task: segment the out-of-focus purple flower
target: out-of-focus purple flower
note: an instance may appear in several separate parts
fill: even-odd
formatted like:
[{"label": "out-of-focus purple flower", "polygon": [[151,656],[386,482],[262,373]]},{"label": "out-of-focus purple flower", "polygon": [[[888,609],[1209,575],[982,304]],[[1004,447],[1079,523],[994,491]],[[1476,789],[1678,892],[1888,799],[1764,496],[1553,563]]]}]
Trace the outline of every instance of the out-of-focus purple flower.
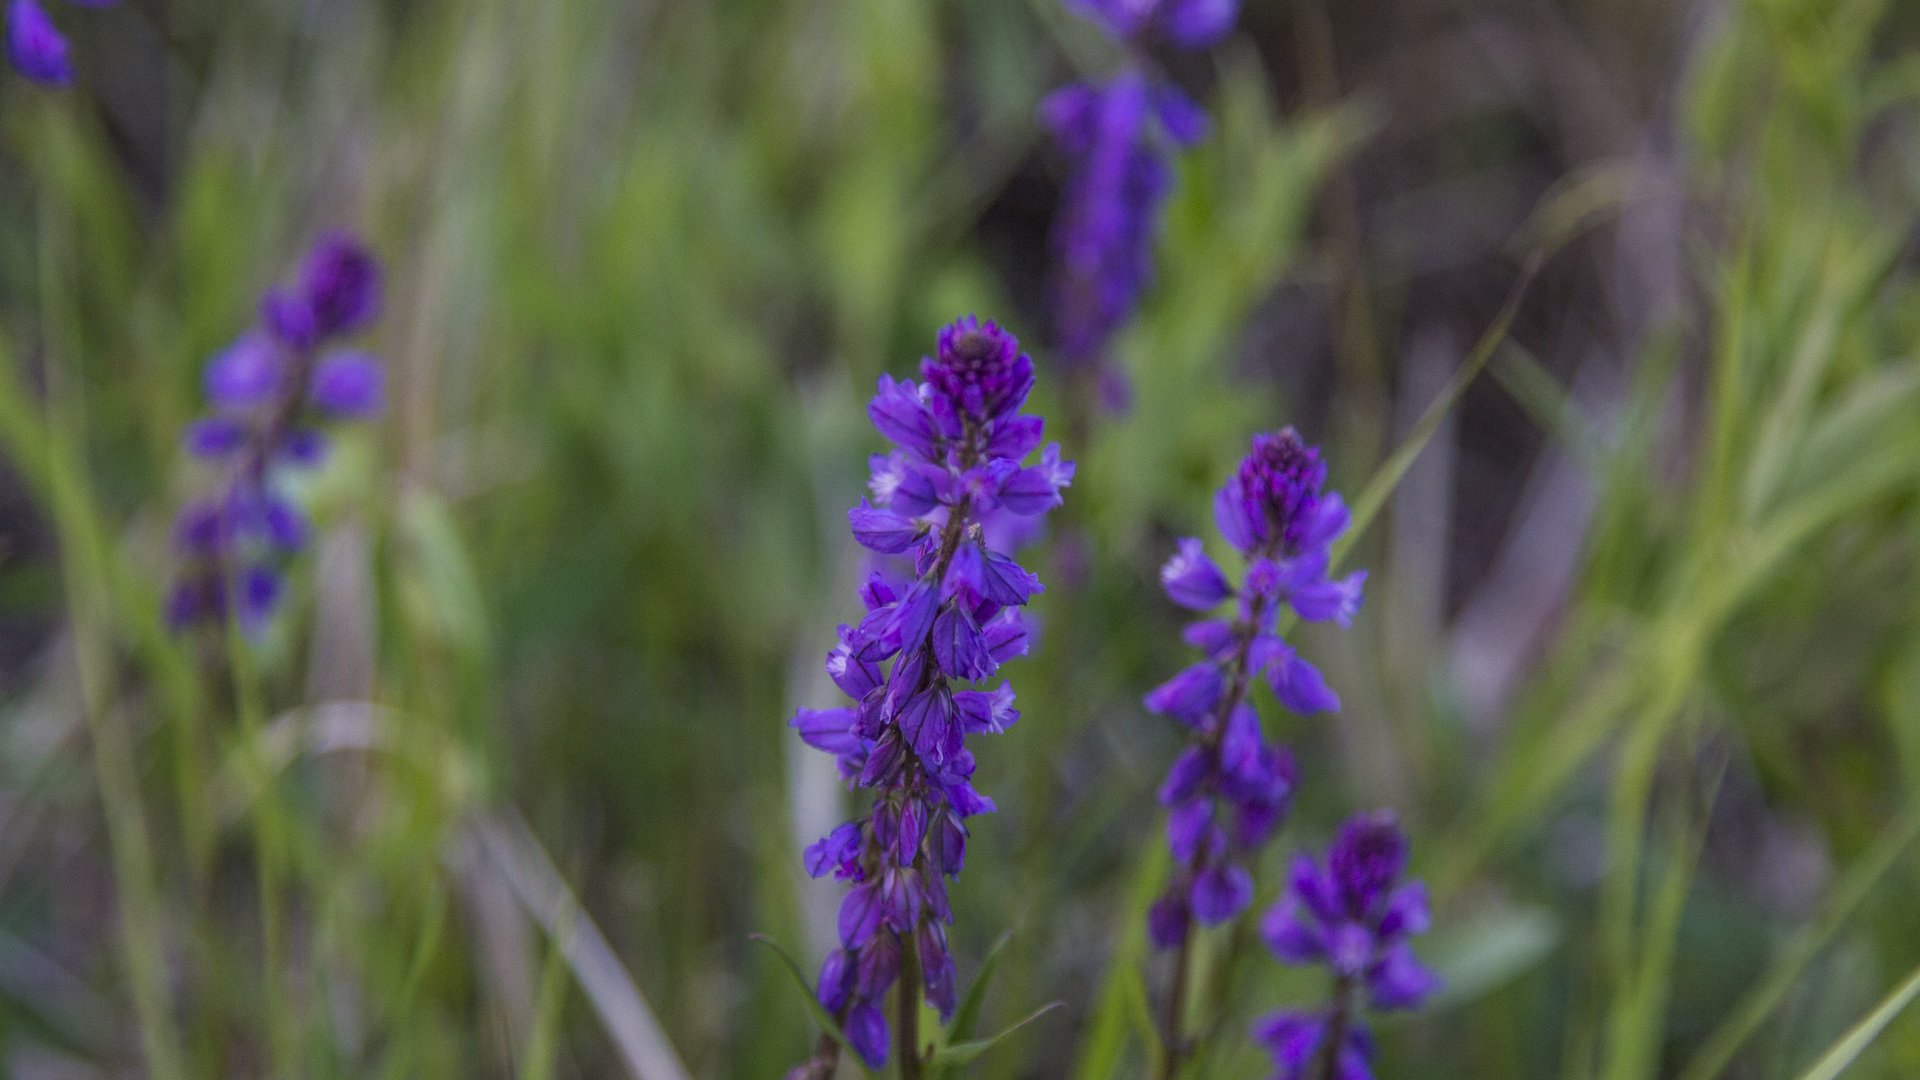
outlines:
[{"label": "out-of-focus purple flower", "polygon": [[1430,923],[1425,886],[1419,882],[1399,884],[1407,863],[1407,841],[1390,813],[1378,812],[1354,817],[1341,828],[1323,866],[1306,854],[1296,858],[1286,893],[1263,921],[1262,934],[1278,957],[1289,964],[1324,964],[1338,977],[1364,984],[1376,1009],[1412,1008],[1439,986],[1437,979],[1414,959],[1406,938],[1424,932]]},{"label": "out-of-focus purple flower", "polygon": [[852,882],[839,916],[840,948],[828,957],[818,980],[821,1003],[840,1020],[853,1049],[875,1069],[886,1062],[888,1026],[881,999],[899,977],[904,949],[913,948],[924,994],[945,1017],[955,1008],[955,973],[944,928],[952,920],[945,887],[962,869],[968,833],[964,819],[993,810],[993,802],[973,788],[968,735],[1003,732],[1019,720],[1011,688],[965,689],[991,679],[1005,660],[1025,653],[1028,631],[1019,610],[1042,586],[988,536],[988,523],[1006,518],[1036,519],[1058,504],[1075,471],[1053,444],[1041,449],[1042,422],[1019,412],[1033,385],[1033,366],[1012,334],[968,316],[943,329],[917,383],[882,377],[868,412],[875,427],[899,449],[872,459],[871,498],[849,511],[849,528],[864,548],[906,562],[908,573],[875,572],[859,591],[867,613],[855,624],[843,626],[827,660],[828,675],[853,703],[840,709],[802,710],[791,723],[809,745],[833,755],[849,784],[874,790],[872,809],[806,849],[807,872]]},{"label": "out-of-focus purple flower", "polygon": [[365,419],[379,413],[385,396],[378,362],[364,353],[322,353],[324,344],[364,325],[378,307],[378,270],[369,252],[343,233],[324,238],[306,261],[299,285],[274,289],[262,306],[263,327],[249,331],[206,364],[204,388],[213,413],[190,424],[182,442],[190,453],[218,464],[224,475],[218,495],[190,504],[179,516],[174,535],[185,564],[166,605],[169,622],[178,629],[237,617],[250,632],[264,625],[284,591],[283,566],[304,545],[307,528],[302,514],[280,490],[282,469],[312,467],[326,455],[327,436],[312,425],[322,418]]},{"label": "out-of-focus purple flower", "polygon": [[38,0],[9,0],[6,16],[7,53],[12,65],[29,79],[47,86],[61,87],[72,84],[74,73],[67,42]]},{"label": "out-of-focus purple flower", "polygon": [[1174,719],[1194,732],[1193,742],[1174,763],[1159,795],[1169,810],[1169,839],[1177,866],[1167,891],[1150,915],[1150,937],[1164,949],[1186,941],[1188,917],[1208,926],[1234,918],[1251,902],[1252,884],[1245,868],[1248,857],[1269,841],[1285,817],[1297,778],[1294,760],[1288,750],[1265,738],[1247,694],[1255,679],[1264,677],[1281,703],[1298,714],[1337,710],[1339,700],[1318,671],[1277,634],[1278,613],[1288,603],[1301,615],[1347,621],[1360,602],[1360,573],[1334,583],[1325,575],[1335,534],[1325,507],[1338,504],[1338,495],[1321,495],[1326,471],[1317,452],[1290,430],[1259,435],[1215,504],[1232,510],[1222,517],[1222,531],[1248,561],[1243,583],[1236,587],[1195,538],[1183,539],[1160,573],[1165,592],[1179,606],[1204,612],[1235,600],[1236,619],[1205,619],[1190,625],[1184,638],[1205,655],[1144,697],[1148,710]]},{"label": "out-of-focus purple flower", "polygon": [[1153,245],[1171,174],[1155,122],[1151,91],[1144,76],[1126,71],[1104,84],[1074,84],[1054,93],[1042,106],[1042,115],[1068,165],[1069,173],[1051,240],[1053,265],[1050,297],[1060,353],[1071,366],[1101,366],[1111,337],[1131,316],[1153,275]]},{"label": "out-of-focus purple flower", "polygon": [[[1253,1038],[1265,1046],[1275,1059],[1276,1069],[1273,1080],[1317,1080],[1326,1074],[1315,1072],[1316,1064],[1323,1060],[1331,1033],[1330,1016],[1324,1011],[1281,1011],[1259,1019],[1252,1027]],[[1374,1053],[1371,1037],[1362,1025],[1349,1025],[1343,1032],[1333,1075],[1338,1080],[1374,1080],[1370,1062]]]},{"label": "out-of-focus purple flower", "polygon": [[1067,0],[1068,5],[1129,47],[1135,61],[1106,82],[1075,82],[1055,92],[1042,104],[1041,115],[1069,169],[1051,239],[1053,265],[1048,289],[1056,343],[1066,365],[1096,371],[1103,401],[1122,404],[1131,397],[1123,376],[1107,361],[1111,339],[1131,317],[1154,274],[1153,250],[1163,204],[1170,188],[1173,153],[1203,139],[1208,123],[1204,111],[1166,77],[1154,72],[1137,45],[1163,43],[1182,49],[1202,49],[1225,37],[1237,14],[1238,0]]},{"label": "out-of-focus purple flower", "polygon": [[1390,813],[1377,812],[1355,816],[1340,829],[1323,864],[1304,854],[1296,858],[1285,894],[1262,922],[1262,936],[1278,958],[1289,965],[1323,965],[1334,977],[1335,1001],[1322,1013],[1281,1012],[1256,1023],[1255,1036],[1273,1051],[1281,1080],[1306,1076],[1302,1070],[1323,1050],[1330,1025],[1346,1032],[1339,1075],[1357,1080],[1370,1077],[1371,1043],[1357,1014],[1356,992],[1364,989],[1370,1008],[1383,1011],[1415,1008],[1440,985],[1438,977],[1418,962],[1407,939],[1429,928],[1427,892],[1420,882],[1401,883],[1408,861],[1408,842]]},{"label": "out-of-focus purple flower", "polygon": [[1094,21],[1115,38],[1125,41],[1163,40],[1179,48],[1194,50],[1206,48],[1218,42],[1230,31],[1237,15],[1239,0],[1068,0],[1068,6]]}]

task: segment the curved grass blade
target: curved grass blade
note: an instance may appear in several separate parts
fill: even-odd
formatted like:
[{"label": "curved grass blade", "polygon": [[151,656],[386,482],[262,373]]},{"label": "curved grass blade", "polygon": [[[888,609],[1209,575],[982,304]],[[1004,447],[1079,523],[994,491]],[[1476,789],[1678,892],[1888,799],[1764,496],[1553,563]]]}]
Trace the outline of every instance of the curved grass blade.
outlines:
[{"label": "curved grass blade", "polygon": [[[839,1025],[821,1004],[814,992],[813,986],[796,961],[777,943],[765,935],[755,933],[748,935],[750,939],[766,946],[778,957],[805,998],[810,1012],[822,1031],[842,1046],[850,1048],[847,1039]],[[856,1052],[845,1055],[855,1062],[866,1076],[874,1075],[871,1070],[866,1069]]]},{"label": "curved grass blade", "polygon": [[1834,1080],[1860,1056],[1902,1010],[1920,995],[1920,967],[1916,967],[1874,1010],[1851,1029],[1837,1042],[1809,1069],[1800,1075],[1799,1080]]},{"label": "curved grass blade", "polygon": [[1920,834],[1920,807],[1915,807],[1891,825],[1839,880],[1819,917],[1790,941],[1772,970],[1744,998],[1725,1022],[1708,1038],[1694,1060],[1679,1074],[1680,1080],[1713,1080],[1723,1073],[1741,1047],[1785,999],[1808,966]]},{"label": "curved grass blade", "polygon": [[934,1068],[952,1068],[970,1063],[998,1043],[1052,1010],[1063,1007],[1063,1002],[1055,1001],[1042,1006],[1027,1016],[989,1038],[947,1045],[934,1053],[927,1064]]},{"label": "curved grass blade", "polygon": [[1445,418],[1503,342],[1523,300],[1545,257],[1538,251],[1528,258],[1500,311],[1439,396],[1423,412],[1406,439],[1372,477],[1351,506],[1351,526],[1345,535],[1334,544],[1333,560],[1336,565],[1376,516]]},{"label": "curved grass blade", "polygon": [[982,962],[979,970],[962,999],[949,1032],[949,1041],[954,1042],[964,1042],[971,1036],[983,1005],[986,991],[1004,950],[1013,937],[1012,930],[1001,934],[989,950]]}]

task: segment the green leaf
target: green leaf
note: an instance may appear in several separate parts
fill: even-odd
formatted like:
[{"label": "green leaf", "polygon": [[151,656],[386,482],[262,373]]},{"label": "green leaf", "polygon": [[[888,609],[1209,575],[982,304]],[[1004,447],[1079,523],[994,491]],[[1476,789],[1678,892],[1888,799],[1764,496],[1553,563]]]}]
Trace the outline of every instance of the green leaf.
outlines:
[{"label": "green leaf", "polygon": [[928,1065],[933,1068],[952,1068],[970,1063],[998,1043],[1048,1012],[1063,1006],[1063,1002],[1055,1001],[1042,1006],[1024,1018],[998,1033],[988,1038],[948,1045],[935,1052],[929,1060]]},{"label": "green leaf", "polygon": [[[755,933],[749,935],[750,939],[766,946],[779,958],[806,1000],[809,1010],[822,1031],[843,1047],[851,1048],[844,1033],[835,1019],[827,1011],[816,996],[812,984],[796,961],[781,946],[765,935]],[[867,1076],[873,1076],[871,1070],[866,1069],[858,1054],[849,1052],[846,1056],[855,1062]]]},{"label": "green leaf", "polygon": [[1562,940],[1562,926],[1550,911],[1535,906],[1503,910],[1474,922],[1435,932],[1426,953],[1443,980],[1443,989],[1434,1001],[1435,1007],[1471,1001],[1501,986],[1542,962]]}]

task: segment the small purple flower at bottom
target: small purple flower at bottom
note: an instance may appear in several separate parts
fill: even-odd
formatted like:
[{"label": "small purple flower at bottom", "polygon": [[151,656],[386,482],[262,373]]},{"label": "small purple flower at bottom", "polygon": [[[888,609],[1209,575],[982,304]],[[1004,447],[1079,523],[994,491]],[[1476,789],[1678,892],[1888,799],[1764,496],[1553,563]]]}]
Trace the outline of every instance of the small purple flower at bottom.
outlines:
[{"label": "small purple flower at bottom", "polygon": [[1304,854],[1296,859],[1286,892],[1262,922],[1262,936],[1279,960],[1290,965],[1322,965],[1333,975],[1333,1001],[1326,1010],[1311,1013],[1281,1012],[1260,1020],[1253,1034],[1275,1054],[1277,1080],[1304,1080],[1316,1059],[1324,1062],[1336,1030],[1341,1040],[1337,1075],[1343,1080],[1370,1080],[1371,1042],[1359,1014],[1363,990],[1366,1004],[1378,1012],[1414,1008],[1438,988],[1441,980],[1416,959],[1407,938],[1424,932],[1430,923],[1425,886],[1419,882],[1400,883],[1408,861],[1408,842],[1389,812],[1357,815],[1341,828],[1323,864]]},{"label": "small purple flower at bottom", "polygon": [[[1330,1036],[1330,1016],[1325,1012],[1282,1011],[1255,1021],[1251,1036],[1270,1050],[1277,1066],[1272,1080],[1320,1080],[1324,1073],[1316,1072],[1316,1066],[1324,1063]],[[1344,1031],[1333,1075],[1338,1080],[1374,1080],[1370,1065],[1375,1050],[1369,1033],[1363,1027],[1349,1026]]]}]

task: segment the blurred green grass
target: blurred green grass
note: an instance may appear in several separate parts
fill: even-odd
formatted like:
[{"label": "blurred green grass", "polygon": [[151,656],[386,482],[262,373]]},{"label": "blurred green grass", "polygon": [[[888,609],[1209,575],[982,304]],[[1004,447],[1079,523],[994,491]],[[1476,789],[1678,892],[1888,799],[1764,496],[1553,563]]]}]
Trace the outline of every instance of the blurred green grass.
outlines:
[{"label": "blurred green grass", "polygon": [[[1036,271],[1049,165],[1032,107],[1102,44],[1047,4],[775,1],[131,7],[110,25],[147,27],[137,73],[111,79],[112,27],[81,39],[102,88],[55,99],[0,86],[7,156],[0,170],[0,447],[26,506],[0,554],[0,608],[23,642],[6,661],[0,857],[0,1046],[18,1075],[280,1076],[620,1075],[639,1037],[616,984],[628,976],[694,1076],[778,1076],[812,1045],[808,1014],[754,930],[808,953],[823,924],[797,861],[822,790],[783,721],[821,693],[816,664],[851,605],[852,562],[840,523],[874,443],[860,410],[878,372],[904,372],[954,313],[996,314],[1046,357]],[[1555,179],[1497,266],[1502,294],[1529,248],[1598,264],[1579,239],[1664,206],[1678,225],[1657,240],[1678,278],[1619,348],[1617,385],[1597,395],[1531,344],[1570,286],[1539,287],[1493,367],[1584,506],[1544,540],[1482,526],[1448,493],[1431,521],[1397,499],[1349,557],[1373,570],[1370,604],[1350,636],[1304,635],[1350,704],[1337,726],[1264,718],[1297,745],[1307,778],[1297,819],[1261,874],[1265,899],[1285,858],[1357,805],[1397,806],[1442,900],[1430,951],[1453,985],[1431,1013],[1383,1027],[1383,1077],[1795,1077],[1920,960],[1908,904],[1920,753],[1915,282],[1914,18],[1888,0],[1742,0],[1680,35],[1658,153]],[[993,1031],[1055,997],[1069,1003],[981,1059],[979,1076],[1135,1076],[1150,1050],[1139,916],[1157,875],[1154,785],[1175,744],[1135,703],[1178,659],[1177,621],[1152,586],[1171,537],[1207,530],[1208,496],[1254,429],[1301,421],[1327,440],[1338,487],[1357,494],[1395,447],[1374,422],[1425,408],[1409,347],[1377,378],[1307,375],[1319,344],[1274,330],[1276,296],[1338,287],[1322,192],[1394,131],[1394,99],[1361,92],[1330,112],[1290,101],[1289,5],[1251,7],[1245,33],[1200,70],[1216,130],[1182,166],[1148,306],[1120,346],[1137,404],[1124,418],[1086,418],[1061,385],[1040,393],[1083,471],[1044,555],[1041,648],[1012,672],[1028,720],[981,755],[981,778],[1002,809],[982,825],[956,898],[961,979],[1012,929],[981,1028]],[[212,680],[157,624],[168,513],[199,479],[174,444],[198,404],[198,370],[316,227],[362,226],[391,268],[391,302],[375,343],[391,367],[393,415],[346,447],[309,493],[326,532],[289,611],[236,680]],[[1467,678],[1465,613],[1503,594],[1408,549],[1503,541],[1570,569],[1547,622],[1490,639],[1515,672],[1500,692]],[[1311,979],[1252,954],[1199,993],[1224,1035],[1195,1075],[1265,1076],[1261,1055],[1237,1036],[1253,1013],[1318,992]],[[1896,1018],[1847,1075],[1920,1073],[1920,1022]],[[1371,264],[1382,326],[1417,308],[1413,273],[1385,254]],[[571,932],[584,911],[627,974],[594,969]],[[1427,452],[1470,463],[1476,400]],[[543,849],[580,905],[559,905],[528,853]],[[158,131],[157,165],[129,147],[127,127]]]}]

